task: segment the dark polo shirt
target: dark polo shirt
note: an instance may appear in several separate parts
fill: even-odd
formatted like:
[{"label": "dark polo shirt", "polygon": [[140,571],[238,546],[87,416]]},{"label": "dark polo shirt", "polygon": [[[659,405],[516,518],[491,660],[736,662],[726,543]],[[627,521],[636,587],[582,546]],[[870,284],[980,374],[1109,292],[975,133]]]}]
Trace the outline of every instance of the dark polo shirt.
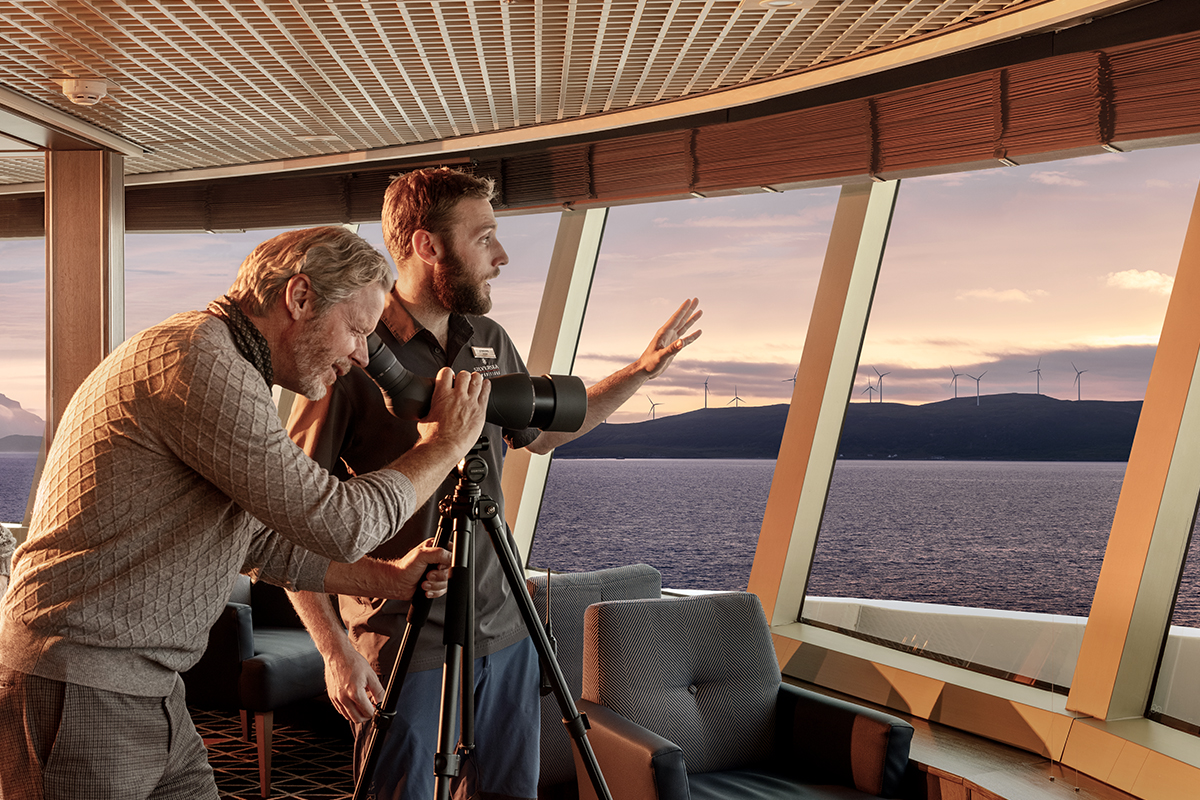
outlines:
[{"label": "dark polo shirt", "polygon": [[[356,367],[334,384],[323,400],[314,402],[298,397],[288,425],[290,435],[312,458],[342,478],[382,468],[407,451],[418,440],[417,423],[398,419],[388,412],[378,387],[362,369]],[[405,368],[418,375],[432,377],[443,367],[478,372],[488,377],[527,370],[518,351],[502,327],[486,317],[450,316],[447,351],[405,309],[392,290],[376,331]],[[478,524],[473,538],[476,570],[476,657],[492,654],[528,636],[484,525]],[[400,601],[343,596],[340,609],[355,646],[381,675],[387,675],[398,652],[409,603]],[[455,471],[394,537],[371,553],[382,558],[396,558],[436,533],[439,519],[438,502],[452,492],[459,479]],[[501,489],[502,439],[512,447],[524,447],[538,437],[538,429],[508,430],[487,422],[483,434],[491,443],[484,456],[489,476],[479,484],[482,493],[500,503],[499,519],[504,519]],[[411,668],[412,672],[442,667],[446,653],[442,639],[445,597],[435,600],[421,635]]]}]

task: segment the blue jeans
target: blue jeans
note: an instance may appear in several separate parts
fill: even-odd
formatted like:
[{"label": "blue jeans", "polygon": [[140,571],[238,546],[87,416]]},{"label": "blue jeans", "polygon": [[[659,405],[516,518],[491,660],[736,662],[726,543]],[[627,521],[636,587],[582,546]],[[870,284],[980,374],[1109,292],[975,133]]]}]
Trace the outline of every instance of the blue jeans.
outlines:
[{"label": "blue jeans", "polygon": [[[540,739],[540,664],[532,641],[527,638],[492,655],[475,659],[474,692],[476,711],[475,751],[451,786],[453,797],[506,798],[537,798]],[[396,704],[396,715],[384,740],[373,777],[371,795],[380,800],[432,800],[435,792],[434,756],[437,751],[442,692],[442,669],[433,669],[407,674]],[[366,758],[371,723],[355,726],[355,776],[359,775]],[[457,718],[454,722],[457,737],[459,722]]]}]

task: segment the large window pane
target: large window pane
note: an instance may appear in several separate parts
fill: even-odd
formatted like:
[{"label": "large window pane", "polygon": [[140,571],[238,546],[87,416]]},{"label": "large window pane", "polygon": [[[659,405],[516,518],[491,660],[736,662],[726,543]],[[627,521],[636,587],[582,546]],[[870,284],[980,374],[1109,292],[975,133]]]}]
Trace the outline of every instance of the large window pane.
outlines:
[{"label": "large window pane", "polygon": [[46,392],[45,383],[45,262],[44,239],[31,240],[0,240],[0,283],[4,284],[0,297],[0,340],[5,344],[0,359],[0,522],[21,522],[24,517],[44,428]]},{"label": "large window pane", "polygon": [[489,315],[503,326],[524,357],[528,357],[561,214],[556,212],[547,213],[498,216],[497,234],[509,258],[508,264],[502,268],[500,276],[492,282],[493,308]]},{"label": "large window pane", "polygon": [[1177,595],[1171,623],[1164,647],[1148,715],[1150,719],[1200,736],[1200,689],[1195,678],[1200,668],[1200,536],[1193,527],[1190,544]]},{"label": "large window pane", "polygon": [[128,234],[125,239],[125,331],[127,337],[160,322],[175,313],[204,309],[209,302],[225,294],[233,282],[241,263],[257,245],[282,231],[275,229],[211,234]]},{"label": "large window pane", "polygon": [[[644,561],[661,570],[665,586],[676,588],[745,589],[781,434],[837,198],[836,189],[691,200],[613,208],[607,222],[575,370],[590,385],[639,357],[662,322],[689,296],[701,298],[703,336],[679,356],[666,374],[647,384],[599,429],[555,453],[529,563],[533,567],[573,572]],[[617,442],[599,456],[577,457],[587,444]]]},{"label": "large window pane", "polygon": [[1178,148],[906,181],[901,187],[834,474],[803,613],[804,620],[981,671],[1064,691],[1070,684],[1174,274],[1200,167],[1200,148]]}]

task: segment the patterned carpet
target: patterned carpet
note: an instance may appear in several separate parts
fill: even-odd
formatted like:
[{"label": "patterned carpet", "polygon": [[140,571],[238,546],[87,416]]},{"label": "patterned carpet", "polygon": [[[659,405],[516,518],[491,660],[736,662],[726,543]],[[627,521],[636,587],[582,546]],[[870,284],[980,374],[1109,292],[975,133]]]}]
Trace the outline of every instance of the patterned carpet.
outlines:
[{"label": "patterned carpet", "polygon": [[[347,725],[336,717],[332,722],[323,719],[319,725],[284,724],[277,719],[274,727],[271,796],[272,800],[349,800],[354,790],[351,766],[351,740]],[[192,717],[208,749],[208,758],[214,771],[220,796],[232,800],[260,800],[256,745],[252,742],[241,740],[241,723],[237,712],[216,712],[191,709]]]}]

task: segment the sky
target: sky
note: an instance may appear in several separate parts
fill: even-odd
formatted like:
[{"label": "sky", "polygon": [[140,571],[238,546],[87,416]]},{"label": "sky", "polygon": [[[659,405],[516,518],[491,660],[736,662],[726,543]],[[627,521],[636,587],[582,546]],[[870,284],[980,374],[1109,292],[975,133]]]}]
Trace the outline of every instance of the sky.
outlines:
[{"label": "sky", "polygon": [[[1186,146],[907,180],[901,184],[851,402],[879,401],[877,372],[882,373],[885,402],[926,403],[954,397],[953,373],[959,395],[989,394],[1038,390],[1059,399],[1126,400],[1143,397],[1200,172],[1200,146]],[[790,397],[839,192],[832,188],[618,206],[609,213],[574,372],[590,384],[635,359],[668,316],[689,296],[701,298],[703,335],[660,378],[648,384],[609,421],[630,422],[657,417],[708,407],[786,403]],[[200,308],[227,289],[246,253],[277,230],[227,234],[129,234],[126,239],[126,331],[131,334],[178,311]],[[44,414],[44,254],[41,240],[0,240],[0,392],[37,414]],[[557,213],[501,215],[498,234],[511,259],[493,284],[494,314],[524,352],[529,346],[559,217]],[[379,224],[360,226],[360,233],[383,250]]]}]

